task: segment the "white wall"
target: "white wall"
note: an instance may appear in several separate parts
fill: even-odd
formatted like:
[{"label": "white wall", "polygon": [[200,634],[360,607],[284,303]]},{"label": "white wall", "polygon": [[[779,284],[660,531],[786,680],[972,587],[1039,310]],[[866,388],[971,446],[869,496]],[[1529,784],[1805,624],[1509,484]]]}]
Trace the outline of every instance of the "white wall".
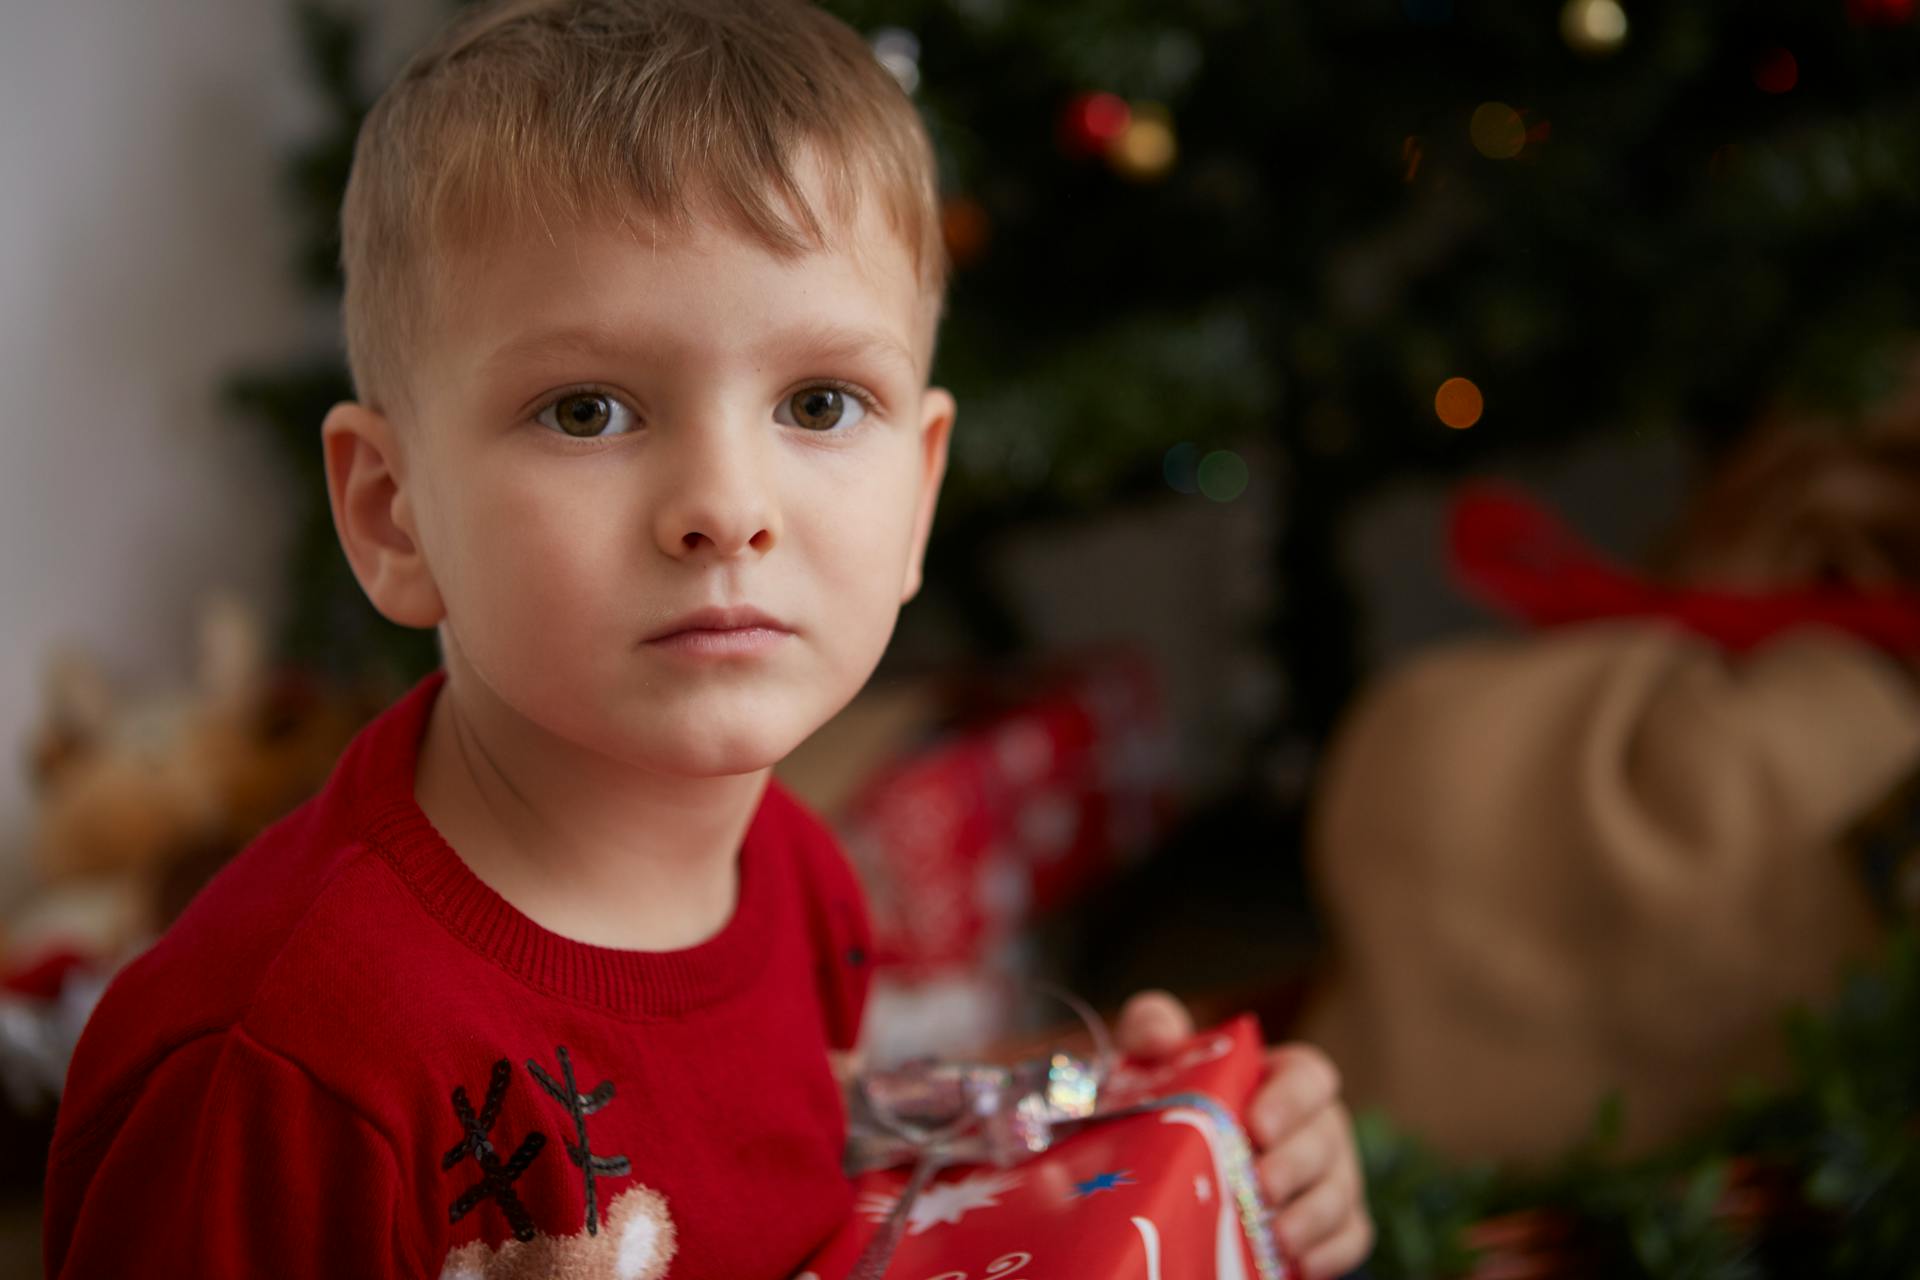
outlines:
[{"label": "white wall", "polygon": [[[285,479],[262,427],[222,415],[215,396],[225,373],[333,341],[334,316],[304,300],[289,278],[294,235],[278,179],[283,156],[320,118],[302,71],[290,0],[0,0],[0,885],[14,872],[28,804],[20,747],[38,715],[42,669],[52,645],[69,641],[94,651],[116,679],[133,688],[165,688],[189,677],[195,605],[204,589],[230,583],[269,611],[278,608]],[[434,0],[381,4],[374,66],[387,67],[445,12]]]}]

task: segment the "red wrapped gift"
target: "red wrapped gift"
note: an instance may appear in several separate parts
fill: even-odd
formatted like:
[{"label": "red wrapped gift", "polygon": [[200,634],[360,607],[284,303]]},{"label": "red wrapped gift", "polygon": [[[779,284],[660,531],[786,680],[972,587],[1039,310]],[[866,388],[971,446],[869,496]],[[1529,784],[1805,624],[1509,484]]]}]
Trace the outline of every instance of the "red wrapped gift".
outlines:
[{"label": "red wrapped gift", "polygon": [[1172,815],[1171,759],[1153,667],[1139,655],[1117,652],[1082,657],[1064,672],[1045,679],[1039,691],[965,725],[882,769],[855,794],[835,821],[868,889],[880,967],[906,981],[951,975],[985,962],[1033,913],[1067,903],[1146,848]]},{"label": "red wrapped gift", "polygon": [[[1042,1154],[1007,1168],[973,1164],[943,1170],[911,1200],[884,1275],[899,1280],[1033,1280],[1061,1276],[1218,1277],[1222,1280],[1281,1280],[1295,1274],[1279,1253],[1255,1179],[1251,1149],[1238,1121],[1261,1079],[1263,1055],[1257,1020],[1245,1016],[1196,1038],[1160,1065],[1124,1064],[1102,1088],[1100,1111]],[[853,1274],[867,1246],[894,1212],[912,1174],[905,1167],[866,1173],[856,1181],[856,1217],[813,1261],[800,1280],[840,1280]]]}]

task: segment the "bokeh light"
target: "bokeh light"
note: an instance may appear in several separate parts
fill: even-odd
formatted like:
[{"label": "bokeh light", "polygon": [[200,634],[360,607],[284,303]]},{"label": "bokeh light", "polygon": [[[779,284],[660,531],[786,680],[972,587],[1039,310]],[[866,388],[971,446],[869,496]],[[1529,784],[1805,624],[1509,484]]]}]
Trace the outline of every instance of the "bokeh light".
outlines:
[{"label": "bokeh light", "polygon": [[1606,56],[1618,51],[1624,43],[1628,32],[1627,16],[1617,0],[1568,0],[1561,13],[1561,32],[1566,43],[1577,52],[1589,56]]},{"label": "bokeh light", "polygon": [[1109,154],[1115,169],[1126,177],[1138,180],[1158,179],[1172,167],[1177,149],[1170,115],[1163,106],[1149,101],[1132,104],[1130,122],[1111,146]]},{"label": "bokeh light", "polygon": [[914,93],[920,81],[919,64],[920,45],[917,37],[910,31],[897,27],[885,27],[874,34],[871,43],[875,56],[909,95]]},{"label": "bokeh light", "polygon": [[966,266],[982,258],[991,233],[990,219],[984,206],[977,200],[963,196],[953,196],[944,202],[942,208],[942,233],[948,252],[955,266]]},{"label": "bokeh light", "polygon": [[1131,120],[1131,110],[1125,100],[1110,92],[1091,92],[1077,95],[1063,111],[1060,125],[1062,144],[1068,151],[1081,154],[1097,155],[1105,151],[1125,133]]},{"label": "bokeh light", "polygon": [[1250,468],[1241,456],[1231,450],[1219,450],[1207,454],[1200,462],[1197,478],[1200,491],[1212,501],[1224,503],[1233,501],[1245,491],[1250,479]]},{"label": "bokeh light", "polygon": [[1775,48],[1761,55],[1754,64],[1753,79],[1756,86],[1764,92],[1775,95],[1784,94],[1792,90],[1798,82],[1798,70],[1797,61],[1791,52],[1783,48]]},{"label": "bokeh light", "polygon": [[1475,148],[1490,159],[1506,159],[1518,155],[1525,145],[1527,132],[1525,124],[1519,113],[1507,104],[1498,102],[1486,102],[1476,109],[1470,121],[1470,136]]},{"label": "bokeh light", "polygon": [[1847,0],[1846,7],[1849,20],[1857,26],[1870,26],[1891,27],[1904,25],[1912,19],[1915,12],[1915,0]]},{"label": "bokeh light", "polygon": [[1163,460],[1163,474],[1169,487],[1182,494],[1194,494],[1199,492],[1198,470],[1200,457],[1198,447],[1191,442],[1181,442],[1168,449]]},{"label": "bokeh light", "polygon": [[1451,428],[1463,430],[1471,427],[1479,421],[1484,411],[1484,399],[1478,386],[1468,378],[1455,376],[1441,383],[1435,397],[1435,411],[1441,422]]}]

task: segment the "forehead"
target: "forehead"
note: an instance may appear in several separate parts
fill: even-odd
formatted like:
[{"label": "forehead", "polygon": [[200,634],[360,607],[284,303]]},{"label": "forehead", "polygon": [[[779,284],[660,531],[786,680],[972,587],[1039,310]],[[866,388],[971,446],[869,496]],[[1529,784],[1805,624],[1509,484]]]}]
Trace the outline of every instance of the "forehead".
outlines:
[{"label": "forehead", "polygon": [[604,218],[508,228],[449,247],[442,264],[430,340],[431,358],[457,377],[471,377],[503,362],[560,361],[587,347],[689,357],[724,352],[751,358],[798,335],[811,335],[812,345],[845,353],[857,348],[896,364],[900,375],[925,383],[937,300],[927,296],[906,245],[870,200],[862,200],[843,222],[822,217],[826,243],[797,254],[781,252],[723,218],[701,212],[682,229],[631,206]]}]

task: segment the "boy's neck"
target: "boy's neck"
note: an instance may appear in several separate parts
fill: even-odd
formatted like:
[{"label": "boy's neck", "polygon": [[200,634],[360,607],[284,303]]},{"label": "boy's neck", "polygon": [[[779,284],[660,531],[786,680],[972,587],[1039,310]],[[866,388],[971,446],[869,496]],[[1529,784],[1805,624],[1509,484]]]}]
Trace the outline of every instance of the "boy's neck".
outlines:
[{"label": "boy's neck", "polygon": [[505,706],[449,652],[448,677],[432,708],[416,768],[415,797],[432,823],[476,876],[538,925],[575,941],[625,949],[664,951],[694,946],[719,932],[731,918],[738,895],[738,851],[772,772],[695,779],[646,773],[560,740]]}]

